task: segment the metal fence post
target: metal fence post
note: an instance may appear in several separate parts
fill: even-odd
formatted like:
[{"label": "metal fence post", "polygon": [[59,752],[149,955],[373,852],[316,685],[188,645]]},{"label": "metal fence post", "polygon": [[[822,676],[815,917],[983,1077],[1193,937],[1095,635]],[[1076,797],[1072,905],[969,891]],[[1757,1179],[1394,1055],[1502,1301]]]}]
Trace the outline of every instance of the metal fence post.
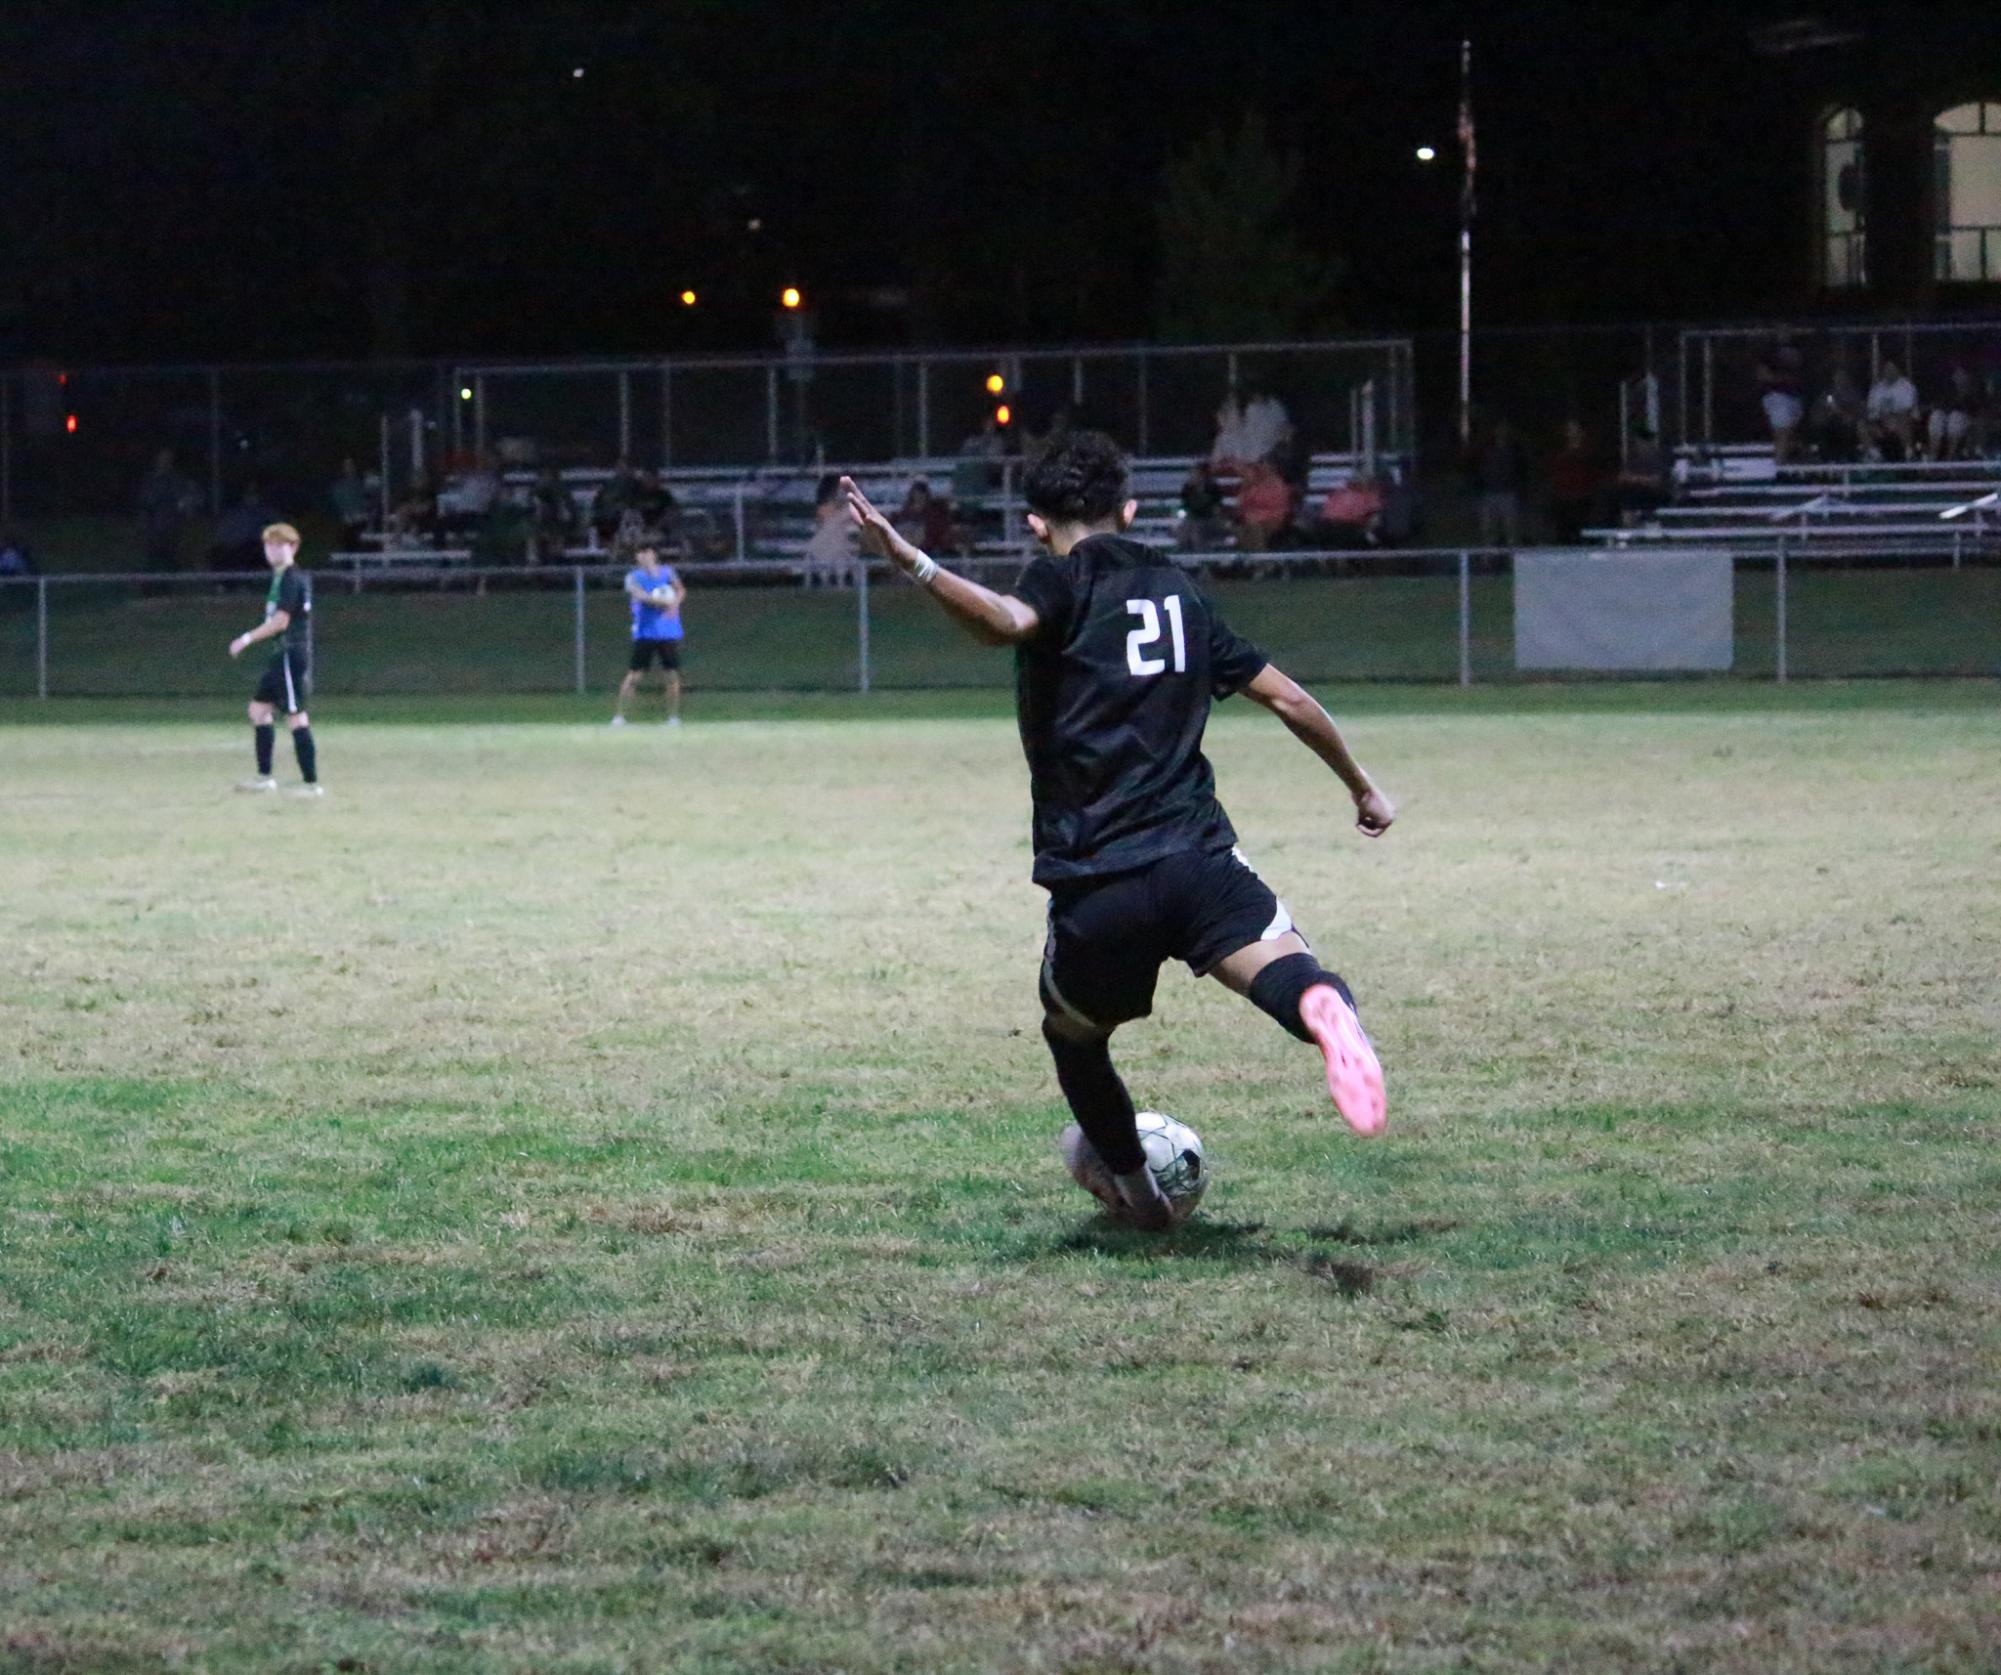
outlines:
[{"label": "metal fence post", "polygon": [[780,457],[779,436],[779,394],[777,365],[773,363],[766,366],[766,409],[767,457],[769,462],[776,463]]},{"label": "metal fence post", "polygon": [[1788,677],[1787,658],[1787,596],[1788,592],[1787,545],[1785,537],[1781,535],[1777,544],[1775,571],[1775,678],[1777,683],[1785,683]]},{"label": "metal fence post", "polygon": [[746,557],[746,521],[743,484],[738,483],[733,490],[733,511],[735,538],[735,558],[741,563]]},{"label": "metal fence post", "polygon": [[1470,610],[1470,555],[1462,549],[1458,556],[1459,611],[1458,632],[1459,666],[1459,684],[1463,687],[1472,685]]},{"label": "metal fence post", "polygon": [[576,692],[580,697],[586,693],[586,636],[585,579],[583,566],[573,566],[574,629],[574,683]]},{"label": "metal fence post", "polygon": [[49,696],[48,674],[48,577],[37,577],[37,698],[46,702]]},{"label": "metal fence post", "polygon": [[12,380],[0,376],[0,522],[12,522],[12,504],[11,485],[12,481],[10,396]]},{"label": "metal fence post", "polygon": [[1142,458],[1149,457],[1148,393],[1148,378],[1149,356],[1145,347],[1141,345],[1136,354],[1136,455]]},{"label": "metal fence post", "polygon": [[871,687],[870,612],[869,571],[866,561],[861,561],[856,572],[856,585],[858,620],[858,690],[864,694],[870,693]]},{"label": "metal fence post", "polygon": [[660,368],[661,382],[661,413],[662,469],[671,468],[673,461],[673,454],[671,442],[672,400],[672,363],[663,361]]},{"label": "metal fence post", "polygon": [[[930,408],[929,363],[921,357],[917,362],[916,394],[917,398],[917,456],[928,460],[930,456]],[[900,378],[897,382],[900,388]]]},{"label": "metal fence post", "polygon": [[631,376],[629,370],[621,369],[617,376],[619,428],[619,445],[618,458],[625,460],[631,457],[632,415],[631,402]]}]

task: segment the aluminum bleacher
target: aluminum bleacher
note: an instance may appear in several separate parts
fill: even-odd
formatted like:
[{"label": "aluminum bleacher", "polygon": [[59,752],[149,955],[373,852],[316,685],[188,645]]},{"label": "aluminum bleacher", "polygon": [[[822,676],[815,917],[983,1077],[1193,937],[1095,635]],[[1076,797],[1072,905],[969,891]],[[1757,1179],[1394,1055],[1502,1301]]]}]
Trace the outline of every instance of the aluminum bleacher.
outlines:
[{"label": "aluminum bleacher", "polygon": [[1776,462],[1769,445],[1684,450],[1676,462],[1677,497],[1635,526],[1589,528],[1586,538],[1615,548],[1683,542],[1758,553],[1784,545],[1792,552],[1930,554],[1954,559],[2001,550],[2001,459],[1900,462]]}]

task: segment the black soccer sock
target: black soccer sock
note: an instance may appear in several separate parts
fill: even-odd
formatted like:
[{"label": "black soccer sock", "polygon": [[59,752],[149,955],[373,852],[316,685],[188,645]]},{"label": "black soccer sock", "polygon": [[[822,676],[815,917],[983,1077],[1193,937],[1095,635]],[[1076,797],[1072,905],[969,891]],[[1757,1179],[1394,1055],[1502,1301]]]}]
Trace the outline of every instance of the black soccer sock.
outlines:
[{"label": "black soccer sock", "polygon": [[1248,998],[1299,1039],[1311,1042],[1313,1038],[1300,1017],[1300,999],[1308,989],[1323,983],[1333,986],[1350,1006],[1354,1005],[1352,994],[1340,976],[1324,970],[1310,953],[1299,953],[1278,959],[1265,966],[1251,982]]},{"label": "black soccer sock", "polygon": [[304,782],[308,784],[316,784],[316,752],[315,745],[309,726],[292,730],[292,740],[297,760]]},{"label": "black soccer sock", "polygon": [[274,748],[275,728],[272,723],[254,725],[254,736],[257,770],[259,777],[271,777]]},{"label": "black soccer sock", "polygon": [[1129,1093],[1113,1067],[1106,1041],[1078,1042],[1056,1034],[1045,1021],[1043,1033],[1055,1063],[1059,1083],[1081,1130],[1106,1165],[1117,1176],[1143,1167],[1147,1159],[1138,1139],[1135,1108]]}]

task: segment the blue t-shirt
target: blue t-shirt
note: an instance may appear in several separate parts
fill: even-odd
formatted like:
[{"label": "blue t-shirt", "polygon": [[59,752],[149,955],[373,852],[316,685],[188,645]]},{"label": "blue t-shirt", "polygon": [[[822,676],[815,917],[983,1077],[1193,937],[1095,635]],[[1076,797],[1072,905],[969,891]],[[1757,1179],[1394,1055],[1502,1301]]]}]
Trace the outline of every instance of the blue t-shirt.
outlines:
[{"label": "blue t-shirt", "polygon": [[[636,640],[680,640],[683,636],[683,626],[676,608],[655,606],[628,595],[632,611],[632,637]],[[636,568],[628,574],[627,583],[648,592],[674,588],[677,581],[674,569],[663,565],[657,575],[648,575],[644,569]]]}]

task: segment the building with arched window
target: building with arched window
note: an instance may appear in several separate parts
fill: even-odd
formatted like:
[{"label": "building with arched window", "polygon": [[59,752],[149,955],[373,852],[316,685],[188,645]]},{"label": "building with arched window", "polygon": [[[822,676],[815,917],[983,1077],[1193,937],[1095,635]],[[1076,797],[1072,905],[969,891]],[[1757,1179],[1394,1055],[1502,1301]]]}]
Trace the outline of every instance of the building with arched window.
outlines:
[{"label": "building with arched window", "polygon": [[1798,112],[1804,165],[1797,176],[1805,209],[1803,286],[1834,312],[1912,311],[1991,312],[2001,305],[2001,12],[1850,5],[1794,13],[1753,27],[1752,48],[1773,65],[1774,92]]}]

